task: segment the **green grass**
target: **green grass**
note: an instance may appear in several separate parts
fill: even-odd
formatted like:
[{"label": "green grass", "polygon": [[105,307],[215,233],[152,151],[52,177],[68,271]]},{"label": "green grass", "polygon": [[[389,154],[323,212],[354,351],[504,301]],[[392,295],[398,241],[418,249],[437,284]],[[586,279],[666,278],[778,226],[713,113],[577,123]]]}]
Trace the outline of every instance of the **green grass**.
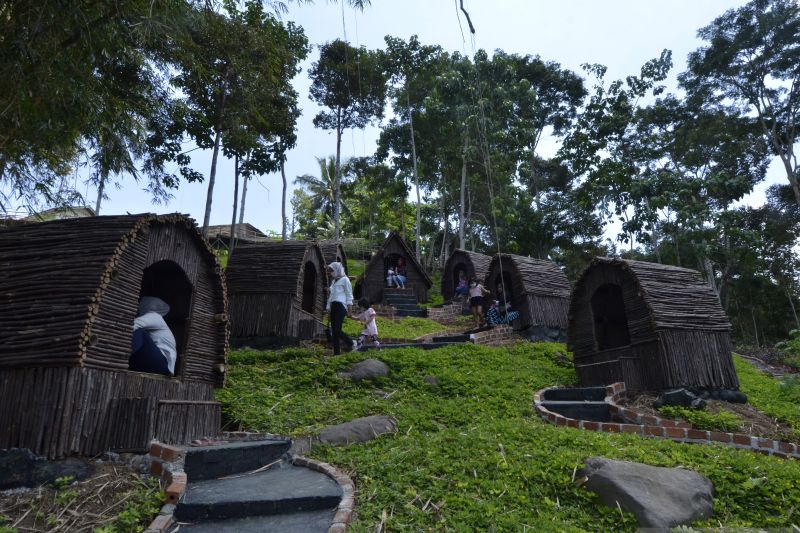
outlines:
[{"label": "green grass", "polygon": [[[691,468],[709,477],[715,485],[714,517],[698,526],[715,527],[720,523],[732,527],[787,527],[797,521],[793,513],[800,508],[800,463],[716,445],[690,445],[626,434],[607,434],[553,426],[542,422],[532,410],[532,392],[547,386],[573,384],[575,373],[555,355],[565,350],[562,344],[524,344],[503,348],[466,345],[430,351],[415,349],[384,350],[379,356],[391,367],[391,375],[374,385],[345,382],[335,374],[366,356],[358,353],[332,358],[321,351],[295,349],[278,352],[233,352],[227,386],[217,394],[226,416],[246,429],[297,435],[362,416],[382,413],[398,417],[399,433],[359,445],[341,448],[318,447],[310,455],[350,471],[358,489],[358,516],[351,529],[355,532],[375,531],[379,523],[387,531],[522,531],[526,527],[536,531],[633,531],[636,526],[631,515],[597,505],[591,494],[573,484],[573,475],[587,457],[596,455],[642,462],[653,465]],[[425,376],[437,376],[441,388],[433,390],[424,381]],[[393,393],[387,401],[372,393],[376,387]]]},{"label": "green grass", "polygon": [[[380,317],[376,317],[376,321],[380,338],[414,339],[427,334],[442,331],[447,328],[437,322],[430,319],[417,317],[404,317],[396,321]],[[356,320],[346,319],[343,327],[343,331],[352,337],[357,337],[363,328],[362,324]]]},{"label": "green grass", "polygon": [[347,258],[347,272],[349,277],[356,277],[360,276],[364,271],[366,266],[367,260],[353,259]]},{"label": "green grass", "polygon": [[714,413],[704,410],[675,406],[664,406],[658,409],[660,413],[669,418],[684,420],[691,423],[695,429],[720,431],[727,432],[735,432],[742,425],[743,421],[738,415],[730,411],[724,410]]},{"label": "green grass", "polygon": [[740,382],[740,390],[748,395],[748,400],[751,405],[759,410],[784,422],[791,426],[795,434],[800,435],[800,382],[795,378],[786,378],[779,380],[771,378],[740,357],[734,355],[734,362]]}]

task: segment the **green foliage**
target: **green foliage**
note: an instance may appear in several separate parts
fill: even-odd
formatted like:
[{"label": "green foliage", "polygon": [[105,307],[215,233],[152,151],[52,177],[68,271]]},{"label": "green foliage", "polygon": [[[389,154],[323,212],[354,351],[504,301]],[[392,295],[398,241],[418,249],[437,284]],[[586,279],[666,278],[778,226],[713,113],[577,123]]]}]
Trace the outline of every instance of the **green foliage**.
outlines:
[{"label": "green foliage", "polygon": [[736,431],[741,427],[743,420],[736,414],[724,409],[714,413],[704,410],[675,406],[665,406],[658,409],[665,417],[684,420],[691,423],[694,428],[704,430],[713,430],[727,432],[732,432]]},{"label": "green foliage", "polygon": [[95,529],[93,533],[138,533],[144,529],[159,511],[164,499],[163,493],[159,487],[158,481],[154,478],[150,477],[137,480],[134,487],[125,496],[125,505],[113,521],[107,525]]},{"label": "green foliage", "polygon": [[[360,416],[382,413],[397,417],[399,432],[361,445],[340,448],[316,447],[310,455],[350,471],[359,490],[357,519],[351,529],[358,532],[374,531],[378,523],[390,531],[497,530],[577,531],[582,530],[635,531],[633,516],[595,504],[595,497],[573,483],[574,472],[587,457],[598,455],[662,466],[684,466],[710,477],[715,487],[714,518],[696,527],[787,527],[793,522],[792,508],[800,505],[800,464],[717,445],[690,445],[626,434],[608,434],[558,427],[543,422],[532,412],[532,392],[547,386],[574,384],[574,370],[556,364],[565,346],[556,343],[520,344],[507,349],[464,345],[429,351],[414,349],[384,350],[380,357],[391,367],[391,374],[375,385],[343,381],[335,374],[365,357],[356,353],[330,359],[321,351],[291,351],[264,353],[260,360],[252,354],[233,353],[227,387],[217,392],[227,417],[248,429],[298,435]],[[386,401],[373,393],[374,386],[393,393]],[[423,378],[435,375],[441,386],[432,389]]]},{"label": "green foliage", "polygon": [[348,276],[356,278],[363,274],[366,266],[367,261],[360,259],[355,259],[347,258],[347,268]]},{"label": "green foliage", "polygon": [[734,356],[734,362],[740,382],[740,390],[748,395],[748,401],[753,407],[790,425],[796,433],[800,433],[800,384],[796,379],[785,378],[781,381],[771,378],[738,356]]},{"label": "green foliage", "polygon": [[[433,333],[444,330],[446,328],[437,322],[430,319],[418,317],[404,317],[397,320],[393,320],[377,316],[376,323],[380,337],[402,339],[415,339],[426,334]],[[344,322],[343,331],[352,337],[357,336],[363,328],[359,321],[349,319]]]}]

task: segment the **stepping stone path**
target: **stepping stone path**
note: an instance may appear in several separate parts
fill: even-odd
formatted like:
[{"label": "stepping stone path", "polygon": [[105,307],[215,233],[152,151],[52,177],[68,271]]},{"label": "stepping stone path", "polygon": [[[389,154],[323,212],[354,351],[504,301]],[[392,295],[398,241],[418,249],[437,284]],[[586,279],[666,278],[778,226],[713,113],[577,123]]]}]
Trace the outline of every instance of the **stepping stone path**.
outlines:
[{"label": "stepping stone path", "polygon": [[306,467],[293,465],[286,454],[291,445],[290,439],[275,439],[227,443],[186,448],[184,468],[188,482],[185,492],[175,508],[174,517],[178,524],[169,531],[187,531],[195,533],[228,532],[266,532],[299,533],[327,532],[337,514],[337,508],[343,496],[342,486],[328,475]]},{"label": "stepping stone path", "polygon": [[548,389],[544,391],[541,405],[550,411],[560,414],[568,418],[598,422],[624,422],[624,420],[616,420],[611,412],[609,404],[604,401],[606,393],[605,387],[584,387],[582,388],[560,388]]}]

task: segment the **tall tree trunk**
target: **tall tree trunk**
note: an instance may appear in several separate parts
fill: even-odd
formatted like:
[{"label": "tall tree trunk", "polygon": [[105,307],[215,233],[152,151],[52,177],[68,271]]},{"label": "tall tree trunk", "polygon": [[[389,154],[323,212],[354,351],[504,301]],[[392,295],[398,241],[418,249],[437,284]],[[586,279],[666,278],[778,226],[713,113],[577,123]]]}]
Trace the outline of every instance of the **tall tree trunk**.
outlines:
[{"label": "tall tree trunk", "polygon": [[237,233],[236,220],[238,205],[239,172],[239,159],[238,155],[235,155],[234,160],[234,187],[233,204],[232,219],[230,231],[229,256],[233,253],[235,246]]},{"label": "tall tree trunk", "polygon": [[420,196],[418,172],[413,120],[413,113],[410,104],[410,98],[408,88],[406,88],[407,105],[409,110],[409,118],[410,136],[412,152],[413,173],[417,200],[416,211],[415,246],[416,261],[420,261],[421,215],[421,200]]},{"label": "tall tree trunk", "polygon": [[758,333],[758,328],[754,312],[754,308],[752,307],[750,308],[751,312],[751,315],[753,323],[754,331],[754,336],[756,347],[760,347]]},{"label": "tall tree trunk", "polygon": [[100,180],[99,180],[97,197],[95,211],[95,215],[100,215],[101,204],[103,196],[105,184],[109,173],[105,171],[101,171],[100,174]]},{"label": "tall tree trunk", "polygon": [[445,204],[447,198],[444,190],[441,197],[441,215],[443,222],[443,234],[438,266],[441,268],[446,260],[449,226],[449,222]]},{"label": "tall tree trunk", "polygon": [[280,168],[282,179],[282,196],[281,217],[282,223],[282,240],[287,240],[287,226],[286,207],[287,185],[287,181],[285,171],[285,161],[283,155],[281,155]]},{"label": "tall tree trunk", "polygon": [[467,154],[469,139],[465,130],[462,157],[462,164],[461,181],[460,194],[459,217],[459,248],[465,249],[465,228],[466,224],[465,213],[465,199],[467,184]]},{"label": "tall tree trunk", "polygon": [[[467,193],[468,209],[467,211],[465,225],[468,224],[471,219],[472,211],[472,192],[468,187]],[[471,247],[471,251],[475,253],[475,238],[471,231],[470,235]]]},{"label": "tall tree trunk", "polygon": [[794,304],[793,299],[791,292],[787,289],[786,290],[786,294],[788,298],[793,315],[797,328],[798,329],[800,329],[800,320],[798,319],[798,315]]},{"label": "tall tree trunk", "polygon": [[704,256],[702,262],[709,284],[717,295],[719,294],[714,273],[713,266],[709,258]]},{"label": "tall tree trunk", "polygon": [[336,147],[336,156],[334,174],[334,204],[333,208],[335,233],[333,238],[337,241],[341,239],[340,210],[341,193],[340,180],[340,167],[341,145],[342,134],[341,119],[341,109],[337,110]]},{"label": "tall tree trunk", "polygon": [[406,213],[407,187],[407,179],[405,174],[403,175],[404,185],[404,191],[401,200],[401,208],[400,233],[402,237],[405,241],[407,237],[406,218]]},{"label": "tall tree trunk", "polygon": [[238,225],[241,226],[244,224],[244,217],[246,201],[247,188],[249,179],[245,178],[242,183],[242,189],[241,204],[239,208],[239,216]]},{"label": "tall tree trunk", "polygon": [[223,86],[222,96],[217,111],[217,122],[215,130],[214,146],[210,173],[207,194],[202,233],[204,238],[208,239],[208,230],[212,205],[213,190],[215,181],[221,136],[222,124],[222,117],[225,108],[226,94],[227,87]]}]

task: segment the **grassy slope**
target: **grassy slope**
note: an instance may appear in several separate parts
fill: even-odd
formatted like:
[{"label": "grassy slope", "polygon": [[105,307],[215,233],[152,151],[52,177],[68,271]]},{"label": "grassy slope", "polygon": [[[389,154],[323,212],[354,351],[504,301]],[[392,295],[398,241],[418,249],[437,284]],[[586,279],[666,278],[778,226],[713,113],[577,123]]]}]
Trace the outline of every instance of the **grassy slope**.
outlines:
[{"label": "grassy slope", "polygon": [[[412,317],[404,317],[396,321],[380,317],[376,317],[376,322],[380,338],[413,339],[431,333],[442,331],[447,328],[437,322],[426,318]],[[344,321],[343,331],[354,338],[358,336],[363,327],[359,321],[348,319]]]},{"label": "grassy slope", "polygon": [[734,361],[740,382],[740,389],[748,395],[749,402],[755,407],[763,412],[781,420],[789,424],[795,432],[800,434],[800,384],[793,380],[779,381],[768,376],[743,359],[735,356]]},{"label": "grassy slope", "polygon": [[[560,366],[553,354],[565,348],[558,344],[523,344],[509,348],[489,348],[470,345],[427,352],[415,349],[385,350],[380,355],[392,368],[392,375],[377,386],[394,394],[386,401],[373,393],[374,386],[345,383],[335,373],[363,357],[361,353],[329,359],[320,352],[296,349],[270,353],[234,352],[227,387],[219,393],[226,415],[248,429],[298,434],[360,416],[381,413],[395,415],[399,422],[399,434],[348,448],[316,448],[312,455],[351,471],[359,491],[354,531],[373,531],[381,521],[388,531],[453,530],[522,530],[526,524],[535,530],[634,530],[633,517],[595,505],[590,494],[572,484],[573,471],[588,456],[599,455],[663,466],[687,466],[711,478],[717,491],[713,520],[706,525],[750,526],[787,526],[793,522],[792,512],[800,506],[800,461],[787,461],[719,446],[682,444],[630,435],[604,434],[558,427],[542,423],[532,410],[532,392],[545,386],[573,383],[574,371]],[[431,390],[423,381],[429,374],[440,379],[441,390]]]}]

